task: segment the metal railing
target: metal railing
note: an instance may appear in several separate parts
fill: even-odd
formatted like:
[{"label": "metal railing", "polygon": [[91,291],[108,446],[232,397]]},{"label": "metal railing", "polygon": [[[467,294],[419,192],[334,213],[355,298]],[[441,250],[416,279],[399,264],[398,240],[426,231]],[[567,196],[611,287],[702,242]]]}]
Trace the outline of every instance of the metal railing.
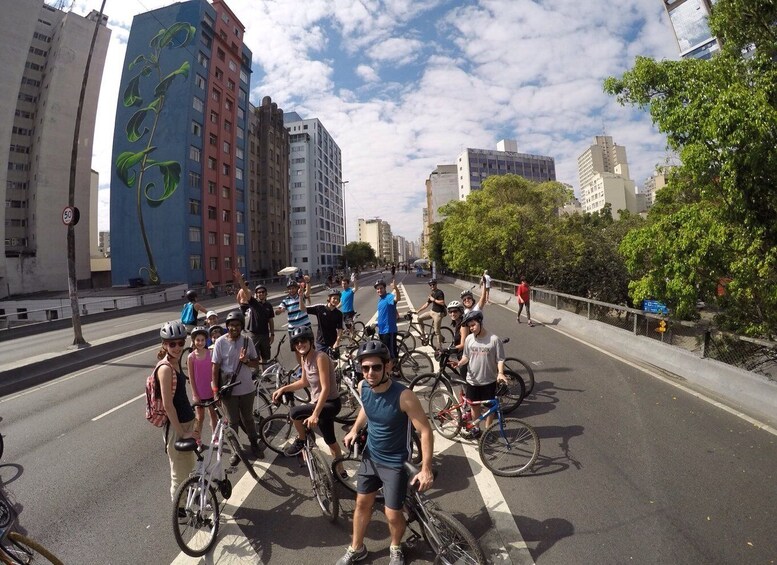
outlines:
[{"label": "metal railing", "polygon": [[[709,321],[682,321],[621,305],[612,304],[532,286],[530,300],[626,331],[690,351],[702,358],[714,359],[758,374],[777,382],[777,342],[751,338],[721,331],[711,325]],[[514,282],[492,279],[491,288],[514,295],[518,284]],[[452,274],[456,278],[479,284],[480,276]]]}]

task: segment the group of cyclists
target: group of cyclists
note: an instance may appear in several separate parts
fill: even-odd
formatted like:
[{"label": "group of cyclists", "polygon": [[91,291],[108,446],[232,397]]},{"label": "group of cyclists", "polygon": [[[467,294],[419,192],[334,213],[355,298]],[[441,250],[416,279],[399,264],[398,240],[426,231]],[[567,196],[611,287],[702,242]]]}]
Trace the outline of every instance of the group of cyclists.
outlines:
[{"label": "group of cyclists", "polygon": [[[170,461],[171,495],[194,467],[194,453],[178,451],[172,447],[176,439],[193,438],[199,442],[205,416],[202,408],[193,409],[185,388],[185,378],[178,369],[183,361],[187,364],[195,404],[213,399],[226,381],[239,382],[228,397],[220,399],[230,425],[236,433],[241,427],[245,430],[255,459],[263,456],[252,412],[254,390],[253,371],[270,359],[269,347],[274,337],[273,316],[286,312],[291,347],[301,368],[300,378],[273,391],[272,400],[277,403],[285,394],[308,387],[312,402],[291,407],[290,414],[298,438],[284,451],[288,457],[302,452],[308,430],[318,428],[333,457],[341,456],[342,449],[336,438],[334,417],[340,412],[340,398],[332,352],[337,351],[344,331],[354,319],[353,299],[359,283],[342,277],[339,289],[328,289],[326,303],[311,306],[309,277],[287,282],[287,295],[274,310],[266,301],[267,289],[259,284],[251,295],[243,275],[236,271],[239,309],[227,314],[224,335],[215,312],[207,312],[196,300],[196,294],[187,292],[187,300],[193,310],[205,314],[208,326],[190,327],[178,321],[164,323],[160,331],[162,343],[157,368],[162,400],[169,422],[165,430],[166,450]],[[406,526],[402,509],[409,480],[423,492],[432,485],[433,432],[424,409],[414,392],[390,376],[397,357],[397,307],[401,289],[393,279],[390,290],[382,278],[373,284],[377,297],[377,338],[361,342],[355,358],[363,377],[357,387],[362,406],[354,425],[341,441],[347,450],[366,423],[370,428],[357,477],[357,495],[351,543],[337,565],[348,565],[365,559],[368,553],[363,541],[378,491],[382,488],[391,540],[390,565],[404,564],[401,542]],[[495,397],[497,380],[504,380],[504,353],[502,342],[485,328],[482,309],[487,297],[485,289],[477,303],[471,290],[462,291],[459,299],[447,303],[434,278],[428,281],[430,291],[426,303],[418,309],[420,325],[429,318],[441,344],[440,326],[447,313],[454,330],[454,342],[445,346],[455,348],[452,364],[467,380],[466,396],[472,400],[488,400]],[[419,434],[421,447],[420,474],[410,478],[402,467],[412,454],[411,427]],[[192,339],[192,352],[185,361],[180,358],[189,333]],[[473,422],[480,414],[480,404],[472,404]],[[318,325],[315,335],[309,316],[316,316]],[[476,439],[481,431],[476,426],[468,437]],[[229,464],[238,465],[237,454],[233,454]],[[210,413],[211,426],[215,426],[215,413]]]}]

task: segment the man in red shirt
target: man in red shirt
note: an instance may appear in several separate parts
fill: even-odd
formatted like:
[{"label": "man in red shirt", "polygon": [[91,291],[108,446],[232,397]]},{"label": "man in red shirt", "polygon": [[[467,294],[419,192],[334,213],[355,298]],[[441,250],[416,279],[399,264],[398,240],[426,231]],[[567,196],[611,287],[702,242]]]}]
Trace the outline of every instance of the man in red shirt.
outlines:
[{"label": "man in red shirt", "polygon": [[516,319],[519,324],[521,313],[525,306],[526,310],[526,315],[528,320],[528,324],[531,328],[534,325],[531,319],[530,310],[530,299],[531,293],[530,288],[526,281],[526,279],[523,275],[521,278],[521,282],[516,288],[515,292],[518,304],[518,310]]}]

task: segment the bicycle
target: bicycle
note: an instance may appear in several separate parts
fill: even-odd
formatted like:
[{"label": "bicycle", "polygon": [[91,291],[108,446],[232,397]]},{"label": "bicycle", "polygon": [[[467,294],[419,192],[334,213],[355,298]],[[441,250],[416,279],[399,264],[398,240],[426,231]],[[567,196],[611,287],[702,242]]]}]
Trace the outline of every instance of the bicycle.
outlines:
[{"label": "bicycle", "polygon": [[[442,338],[443,344],[437,344],[437,336],[434,331],[433,326],[430,322],[428,335],[423,329],[417,319],[413,321],[413,315],[418,313],[412,311],[407,311],[402,318],[409,322],[408,329],[400,334],[401,342],[406,345],[409,350],[415,350],[417,345],[416,339],[420,340],[422,346],[430,346],[435,350],[444,346],[445,343],[450,344],[454,342],[454,335],[452,329],[446,326],[441,326],[440,330],[440,334]],[[413,333],[417,334],[418,338]]]},{"label": "bicycle", "polygon": [[[408,491],[404,504],[407,526],[412,535],[409,541],[414,541],[420,538],[424,539],[436,556],[435,563],[456,564],[470,564],[485,565],[487,561],[476,539],[459,521],[421,493],[408,482]],[[356,479],[356,471],[361,463],[360,450],[366,441],[366,428],[357,437],[351,454],[336,458],[331,465],[333,475],[338,484],[352,494],[357,494]],[[405,462],[403,467],[411,478],[421,471],[411,462]],[[337,465],[348,466],[349,471],[344,474],[336,473]],[[412,525],[417,522],[420,526],[420,534]],[[382,500],[383,496],[379,493],[376,501]]]},{"label": "bicycle", "polygon": [[354,313],[354,316],[347,321],[343,322],[345,327],[342,333],[342,336],[348,338],[352,343],[356,344],[360,342],[364,337],[365,324],[361,321],[357,320],[359,313]]},{"label": "bicycle", "polygon": [[[254,374],[254,381],[256,385],[256,393],[253,410],[254,418],[258,426],[262,420],[276,413],[281,405],[286,406],[294,405],[295,401],[310,402],[310,394],[307,388],[301,389],[292,393],[285,394],[280,404],[273,404],[271,400],[272,391],[298,379],[301,374],[299,364],[293,369],[287,371],[279,360],[281,347],[289,337],[286,333],[277,345],[274,357],[261,365],[265,367],[259,375]],[[272,389],[268,387],[268,383],[273,385]]]},{"label": "bicycle", "polygon": [[[452,381],[461,378],[455,370],[449,366],[450,357],[458,351],[454,348],[435,351],[435,357],[440,365],[436,373],[425,373],[418,376],[410,382],[409,387],[422,401],[427,401],[434,392],[442,387],[453,395]],[[504,376],[508,379],[507,387],[501,403],[502,413],[511,413],[519,406],[528,393],[526,389],[525,381],[519,372],[513,370],[508,364],[507,359],[523,364],[518,358],[505,358]],[[503,343],[509,342],[509,338],[502,338]]]},{"label": "bicycle", "polygon": [[56,565],[63,565],[61,561],[42,545],[15,530],[18,523],[18,514],[6,496],[2,489],[0,489],[0,562],[9,565],[23,565],[46,562]]},{"label": "bicycle", "polygon": [[520,375],[525,384],[525,390],[524,397],[532,393],[535,383],[535,379],[533,369],[524,361],[515,357],[506,357],[504,361],[504,368]]},{"label": "bicycle", "polygon": [[[175,441],[175,449],[181,451],[193,451],[197,459],[195,468],[189,478],[180,484],[174,494],[172,518],[174,537],[180,549],[186,554],[193,557],[200,557],[211,550],[216,541],[220,523],[220,511],[216,491],[220,493],[224,499],[228,499],[232,492],[232,485],[222,464],[222,460],[225,438],[234,454],[238,455],[251,477],[258,482],[259,478],[232,429],[221,414],[217,400],[211,400],[193,405],[207,408],[213,405],[219,418],[212,434],[210,446],[200,445],[192,438]],[[218,392],[219,396],[224,395],[240,382],[223,385]],[[202,456],[207,450],[207,457]]]},{"label": "bicycle", "polygon": [[[499,388],[494,399],[482,401],[469,401],[462,391],[458,399],[446,389],[437,389],[429,398],[428,413],[433,426],[444,438],[453,439],[463,427],[467,430],[473,430],[482,421],[495,412],[498,419],[487,427],[480,437],[478,446],[480,458],[484,465],[496,475],[510,477],[519,475],[531,469],[539,454],[540,440],[535,430],[528,424],[516,418],[505,418],[500,407]],[[466,408],[473,404],[480,404],[488,406],[488,410],[483,413],[474,421],[463,417],[461,408]],[[464,381],[458,379],[451,381],[453,385],[466,385]]]},{"label": "bicycle", "polygon": [[[336,522],[339,515],[339,497],[334,485],[330,469],[324,462],[316,447],[314,431],[309,429],[306,434],[305,444],[301,453],[306,464],[314,494],[323,514],[332,522]],[[272,450],[279,454],[284,454],[284,450],[297,435],[295,428],[288,414],[276,414],[264,420],[260,429],[260,435],[265,444]]]}]

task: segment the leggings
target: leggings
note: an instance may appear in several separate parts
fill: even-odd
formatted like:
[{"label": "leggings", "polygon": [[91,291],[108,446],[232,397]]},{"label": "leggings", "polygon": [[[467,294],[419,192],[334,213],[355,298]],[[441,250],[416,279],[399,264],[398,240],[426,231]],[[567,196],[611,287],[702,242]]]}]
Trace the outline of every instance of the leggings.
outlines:
[{"label": "leggings", "polygon": [[[334,426],[334,417],[340,412],[341,406],[340,397],[326,401],[319,416],[318,427],[327,445],[331,445],[337,443]],[[293,406],[289,411],[289,415],[292,420],[303,420],[312,415],[315,408],[315,403],[305,403],[307,404]]]}]

